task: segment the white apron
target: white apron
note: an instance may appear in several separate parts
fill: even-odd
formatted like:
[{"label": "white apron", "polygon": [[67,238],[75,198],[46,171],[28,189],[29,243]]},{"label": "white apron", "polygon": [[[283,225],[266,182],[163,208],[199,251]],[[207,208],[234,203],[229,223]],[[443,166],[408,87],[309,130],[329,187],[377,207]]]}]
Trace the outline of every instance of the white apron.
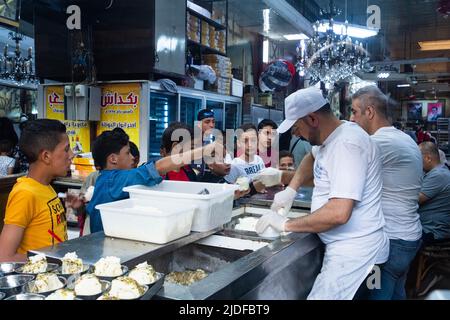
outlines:
[{"label": "white apron", "polygon": [[325,253],[322,268],[320,273],[317,277],[307,300],[351,300],[354,296],[362,283],[372,270],[375,264],[380,264],[387,261],[389,253],[389,240],[383,229],[365,237],[346,240],[338,241],[326,245]]}]

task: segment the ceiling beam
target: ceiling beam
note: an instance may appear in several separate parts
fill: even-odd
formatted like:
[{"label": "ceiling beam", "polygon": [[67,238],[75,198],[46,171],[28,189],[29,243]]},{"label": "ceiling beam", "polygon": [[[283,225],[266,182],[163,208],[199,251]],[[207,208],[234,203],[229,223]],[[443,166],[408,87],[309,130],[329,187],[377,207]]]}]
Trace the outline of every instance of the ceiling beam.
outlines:
[{"label": "ceiling beam", "polygon": [[309,37],[313,37],[314,30],[311,23],[300,13],[297,10],[284,0],[263,0],[264,3],[270,8],[274,10],[282,17],[300,32],[304,33]]}]

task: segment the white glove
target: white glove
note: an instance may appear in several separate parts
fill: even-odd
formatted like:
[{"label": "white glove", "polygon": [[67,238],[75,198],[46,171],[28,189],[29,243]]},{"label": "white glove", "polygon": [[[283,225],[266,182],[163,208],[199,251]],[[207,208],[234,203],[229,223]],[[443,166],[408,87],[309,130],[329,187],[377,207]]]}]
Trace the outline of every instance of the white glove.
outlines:
[{"label": "white glove", "polygon": [[273,186],[280,185],[281,183],[282,175],[282,171],[271,167],[262,170],[258,173],[254,179],[254,180],[259,181],[267,187],[271,187]]},{"label": "white glove", "polygon": [[288,212],[289,212],[292,206],[294,200],[297,194],[297,192],[293,189],[291,187],[287,187],[286,189],[276,194],[275,194],[272,206],[271,205],[271,210],[277,212],[281,209],[283,209],[286,216]]},{"label": "white glove", "polygon": [[255,229],[258,234],[262,234],[266,229],[266,228],[270,226],[274,228],[276,231],[283,232],[285,231],[285,224],[288,220],[288,219],[274,212],[272,212],[262,216],[258,221],[256,225]]}]

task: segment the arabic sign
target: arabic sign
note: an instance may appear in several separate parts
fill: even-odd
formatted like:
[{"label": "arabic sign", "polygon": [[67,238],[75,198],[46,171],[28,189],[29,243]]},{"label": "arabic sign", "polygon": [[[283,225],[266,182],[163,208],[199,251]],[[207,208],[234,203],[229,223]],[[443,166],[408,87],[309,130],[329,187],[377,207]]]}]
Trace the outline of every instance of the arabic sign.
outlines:
[{"label": "arabic sign", "polygon": [[103,131],[110,130],[119,127],[123,129],[134,143],[139,146],[139,117],[140,97],[141,85],[138,83],[133,83],[129,84],[114,84],[102,86],[101,109],[100,122],[97,127],[97,135],[101,134]]},{"label": "arabic sign", "polygon": [[46,88],[46,117],[49,119],[59,120],[64,121],[64,87],[60,86],[50,86]]},{"label": "arabic sign", "polygon": [[90,123],[87,121],[72,121],[64,120],[64,86],[50,86],[46,88],[46,118],[50,119],[59,120],[66,125],[67,132],[72,150],[76,153],[90,152]]}]

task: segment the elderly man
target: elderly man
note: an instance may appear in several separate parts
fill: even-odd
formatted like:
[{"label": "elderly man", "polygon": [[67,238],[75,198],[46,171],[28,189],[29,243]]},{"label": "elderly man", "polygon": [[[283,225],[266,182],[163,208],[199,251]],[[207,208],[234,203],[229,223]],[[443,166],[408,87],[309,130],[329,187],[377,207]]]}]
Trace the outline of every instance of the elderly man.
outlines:
[{"label": "elderly man", "polygon": [[[348,122],[342,122],[335,117],[327,100],[323,98],[321,91],[313,86],[296,92],[286,99],[286,119],[279,128],[281,134],[293,126],[293,133],[306,139],[314,146],[312,153],[306,156],[286,190],[276,194],[272,207],[273,212],[262,217],[257,223],[257,231],[261,233],[269,225],[280,231],[317,233],[326,246],[322,268],[307,299],[352,299],[360,286],[376,264],[384,263],[388,259],[389,241],[383,229],[384,221],[381,205],[381,164],[378,150],[367,134],[358,125]],[[315,186],[313,193],[310,215],[290,220],[276,213],[283,208],[286,212],[290,209],[299,187],[313,178]]]},{"label": "elderly man", "polygon": [[422,153],[423,161],[423,166],[425,174],[419,196],[419,213],[423,228],[423,237],[425,243],[432,243],[450,239],[450,170],[441,166],[438,148],[431,142],[424,142],[419,146]]},{"label": "elderly man", "polygon": [[418,212],[418,205],[417,201],[422,182],[423,171],[422,166],[422,156],[416,143],[406,134],[392,126],[388,118],[388,111],[389,99],[375,86],[369,86],[361,89],[353,95],[351,120],[357,123],[370,135],[372,140],[378,147],[381,155],[383,184],[382,195],[382,208],[386,222],[385,230],[390,240],[389,260],[381,267],[381,288],[370,290],[369,299],[397,300],[406,299],[405,283],[409,267],[421,245],[422,229]]}]

